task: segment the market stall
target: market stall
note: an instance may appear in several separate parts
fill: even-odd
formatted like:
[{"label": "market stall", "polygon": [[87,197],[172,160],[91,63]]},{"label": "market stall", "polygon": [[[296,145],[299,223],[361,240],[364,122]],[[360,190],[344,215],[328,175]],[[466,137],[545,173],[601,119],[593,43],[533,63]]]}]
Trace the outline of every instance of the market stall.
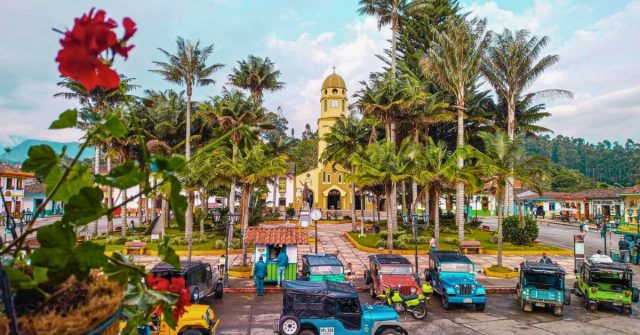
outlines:
[{"label": "market stall", "polygon": [[298,250],[297,246],[301,244],[308,244],[308,234],[306,228],[290,227],[252,227],[247,230],[245,237],[246,243],[255,244],[253,259],[256,261],[262,256],[267,265],[267,276],[264,283],[273,283],[277,282],[277,264],[276,260],[279,253],[283,252],[287,254],[288,264],[285,271],[285,280],[296,280],[298,272]]}]

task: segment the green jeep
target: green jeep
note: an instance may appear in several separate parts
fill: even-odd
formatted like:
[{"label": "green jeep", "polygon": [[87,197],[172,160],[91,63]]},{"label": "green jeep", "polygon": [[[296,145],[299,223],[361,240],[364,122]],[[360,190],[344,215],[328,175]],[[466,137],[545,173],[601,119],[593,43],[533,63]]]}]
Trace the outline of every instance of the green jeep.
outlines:
[{"label": "green jeep", "polygon": [[622,312],[626,314],[631,314],[632,310],[632,303],[638,302],[638,289],[632,287],[633,283],[633,272],[629,264],[608,261],[602,262],[598,262],[589,260],[578,264],[580,266],[576,270],[576,281],[574,285],[574,291],[577,296],[583,297],[584,307],[595,313],[599,304],[609,304],[623,308]]}]

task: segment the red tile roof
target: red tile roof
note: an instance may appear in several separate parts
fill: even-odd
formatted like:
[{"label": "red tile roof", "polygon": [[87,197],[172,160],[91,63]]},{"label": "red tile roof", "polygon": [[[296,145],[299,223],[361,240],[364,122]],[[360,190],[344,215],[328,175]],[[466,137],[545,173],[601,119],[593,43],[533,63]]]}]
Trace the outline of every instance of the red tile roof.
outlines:
[{"label": "red tile roof", "polygon": [[0,162],[0,175],[6,176],[19,177],[33,177],[33,173],[25,172],[21,170],[20,166],[15,166]]},{"label": "red tile roof", "polygon": [[261,227],[252,227],[247,230],[245,237],[245,241],[248,243],[259,244],[308,244],[308,236],[307,229],[295,227],[277,227],[273,228]]},{"label": "red tile roof", "polygon": [[521,197],[521,198],[526,199],[536,199],[540,198],[549,199],[559,200],[564,199],[567,195],[568,197],[569,193],[561,192],[544,192],[541,196],[537,194],[530,195]]},{"label": "red tile roof", "polygon": [[24,193],[27,194],[45,194],[45,185],[42,183],[36,182],[32,184],[26,184],[24,188],[25,189]]}]

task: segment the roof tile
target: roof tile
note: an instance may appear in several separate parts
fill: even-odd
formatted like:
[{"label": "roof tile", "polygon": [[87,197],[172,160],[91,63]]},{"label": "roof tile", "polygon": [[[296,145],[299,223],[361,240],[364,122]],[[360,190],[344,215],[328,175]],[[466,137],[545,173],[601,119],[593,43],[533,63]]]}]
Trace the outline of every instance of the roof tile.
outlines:
[{"label": "roof tile", "polygon": [[308,244],[308,236],[307,229],[295,227],[252,227],[247,229],[245,240],[247,243],[260,244]]}]

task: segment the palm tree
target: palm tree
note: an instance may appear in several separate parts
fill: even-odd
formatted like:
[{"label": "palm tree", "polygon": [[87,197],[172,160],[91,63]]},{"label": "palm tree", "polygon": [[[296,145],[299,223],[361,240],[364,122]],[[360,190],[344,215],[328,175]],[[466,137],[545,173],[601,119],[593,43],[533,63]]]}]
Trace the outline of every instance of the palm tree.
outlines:
[{"label": "palm tree", "polygon": [[352,158],[351,163],[354,167],[354,173],[349,177],[359,185],[364,186],[383,183],[386,197],[386,207],[388,219],[387,224],[388,235],[387,240],[387,249],[393,250],[393,232],[397,229],[396,225],[394,204],[390,200],[392,196],[393,187],[397,181],[405,179],[409,177],[411,172],[414,157],[411,148],[411,140],[405,139],[399,147],[389,141],[381,142],[377,142],[369,145],[364,153],[356,153]]},{"label": "palm tree", "polygon": [[[455,97],[456,101],[455,109],[457,116],[457,148],[462,148],[464,144],[464,130],[465,98],[475,86],[479,76],[484,52],[488,44],[489,40],[485,32],[486,20],[473,19],[467,22],[464,18],[454,17],[449,17],[449,29],[444,32],[435,31],[435,43],[421,60],[421,66],[424,74],[430,77],[443,89]],[[458,240],[464,240],[464,184],[460,181],[456,186],[456,220],[458,227]],[[464,165],[463,157],[458,157],[457,165],[461,169]]]},{"label": "palm tree", "polygon": [[[534,83],[536,79],[548,69],[559,61],[559,55],[549,55],[539,58],[540,54],[550,39],[546,36],[540,38],[534,35],[529,39],[530,33],[526,30],[519,30],[514,33],[510,29],[505,29],[502,34],[492,34],[492,45],[488,48],[482,68],[482,72],[494,89],[497,95],[507,103],[507,132],[510,139],[514,139],[516,128],[516,108],[519,100],[541,96],[545,97],[574,96],[571,92],[559,89],[548,89],[527,93],[523,92]],[[507,214],[513,213],[513,191],[510,186],[513,182],[513,179],[507,186],[506,194]]]},{"label": "palm tree", "polygon": [[[350,161],[352,156],[357,153],[362,152],[368,143],[369,135],[369,130],[367,126],[353,115],[339,118],[331,128],[329,133],[324,136],[323,140],[327,144],[320,158],[325,165],[333,161],[334,167],[337,163],[349,170],[350,174],[354,174],[353,166]],[[355,184],[352,180],[350,184],[351,192],[351,212],[352,230],[355,230],[356,221],[355,196]]]},{"label": "palm tree", "polygon": [[[188,162],[191,158],[191,149],[190,145],[191,131],[191,99],[193,90],[193,86],[205,86],[215,84],[214,80],[209,77],[224,66],[220,64],[207,65],[207,60],[212,53],[214,48],[213,44],[201,49],[199,40],[194,43],[181,37],[176,37],[177,50],[176,54],[172,54],[160,48],[159,49],[167,58],[167,62],[154,61],[156,68],[149,71],[160,74],[166,80],[172,83],[180,85],[185,85],[187,97],[186,110],[185,156]],[[193,192],[188,192],[188,205],[185,217],[185,236],[191,245],[193,226],[193,210],[194,196]],[[192,257],[189,252],[189,259]]]},{"label": "palm tree", "polygon": [[479,174],[483,174],[485,178],[489,178],[495,182],[495,195],[498,200],[498,227],[497,231],[498,247],[497,264],[502,267],[502,225],[504,209],[499,208],[504,204],[507,187],[511,180],[517,179],[522,182],[524,186],[532,189],[542,194],[542,185],[547,179],[548,163],[545,158],[527,155],[522,136],[516,135],[513,140],[503,131],[499,130],[494,133],[485,132],[479,133],[483,146],[483,152],[476,151],[475,156],[477,163],[476,167]]},{"label": "palm tree", "polygon": [[268,58],[262,58],[251,55],[249,55],[247,60],[238,61],[238,67],[233,69],[231,73],[228,77],[230,83],[235,86],[240,88],[249,90],[251,94],[252,100],[255,105],[260,105],[262,101],[264,91],[274,91],[283,89],[286,83],[278,81],[281,74],[279,70],[275,70],[275,63]]},{"label": "palm tree", "polygon": [[415,166],[414,179],[423,187],[421,193],[433,192],[436,208],[434,212],[434,233],[437,241],[439,241],[439,201],[441,193],[444,188],[461,182],[467,184],[477,184],[481,183],[479,178],[475,177],[473,173],[468,169],[458,167],[457,160],[459,156],[466,157],[466,148],[464,147],[452,153],[448,151],[444,142],[439,141],[436,143],[430,138],[428,138],[428,145],[424,147],[418,147]]},{"label": "palm tree", "polygon": [[[247,230],[249,222],[249,202],[253,187],[257,185],[262,185],[269,181],[273,176],[283,174],[288,168],[287,158],[286,155],[272,156],[268,154],[268,150],[263,143],[258,143],[250,148],[240,151],[235,161],[227,157],[219,166],[219,170],[229,177],[234,178],[241,184],[242,192],[240,206],[240,219],[243,235]],[[247,247],[243,240],[243,265],[246,265],[247,257]]]}]

